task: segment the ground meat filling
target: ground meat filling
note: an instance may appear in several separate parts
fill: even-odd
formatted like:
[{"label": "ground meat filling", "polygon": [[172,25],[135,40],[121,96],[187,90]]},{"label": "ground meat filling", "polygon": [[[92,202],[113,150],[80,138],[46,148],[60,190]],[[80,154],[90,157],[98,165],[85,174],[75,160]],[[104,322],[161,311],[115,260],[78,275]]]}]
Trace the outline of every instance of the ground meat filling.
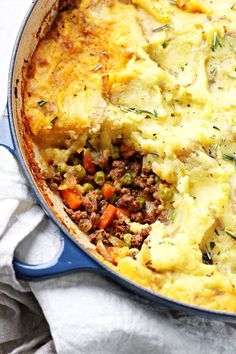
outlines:
[{"label": "ground meat filling", "polygon": [[[90,148],[86,148],[82,153],[71,156],[66,165],[61,166],[51,163],[52,175],[47,181],[48,185],[52,190],[60,193],[65,205],[65,209],[68,214],[81,230],[89,235],[89,240],[102,250],[103,257],[109,247],[120,247],[128,246],[131,257],[134,253],[135,249],[139,250],[152,228],[148,225],[158,220],[165,223],[170,219],[171,209],[171,200],[173,196],[173,188],[156,176],[151,169],[143,166],[143,156],[124,144],[114,146],[112,151],[105,150],[100,153]],[[131,232],[130,222],[137,222],[144,225],[138,233]],[[107,259],[111,262],[111,257],[107,254]]]}]

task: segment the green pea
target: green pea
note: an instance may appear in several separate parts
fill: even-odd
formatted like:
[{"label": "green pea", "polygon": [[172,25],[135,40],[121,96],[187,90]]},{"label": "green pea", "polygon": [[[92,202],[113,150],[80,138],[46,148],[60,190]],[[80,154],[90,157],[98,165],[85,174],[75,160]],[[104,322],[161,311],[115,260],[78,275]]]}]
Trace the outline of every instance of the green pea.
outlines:
[{"label": "green pea", "polygon": [[94,190],[94,189],[93,185],[89,183],[85,183],[84,185],[83,183],[83,190],[86,194],[87,193]]},{"label": "green pea", "polygon": [[131,173],[129,172],[125,173],[121,178],[122,179],[120,179],[123,185],[128,186],[132,184],[133,182],[133,177]]},{"label": "green pea", "polygon": [[56,168],[57,172],[61,173],[65,173],[68,169],[68,165],[67,167],[66,163],[62,162],[63,163],[59,163]]},{"label": "green pea", "polygon": [[119,147],[115,146],[113,146],[111,152],[111,156],[113,160],[119,159],[120,155]]},{"label": "green pea", "polygon": [[103,171],[99,171],[97,172],[96,172],[94,176],[94,180],[96,184],[101,185],[105,182],[105,175]]},{"label": "green pea", "polygon": [[86,171],[83,166],[79,164],[80,165],[76,165],[72,167],[73,172],[74,176],[80,179],[84,178],[86,175]]},{"label": "green pea", "polygon": [[160,197],[163,201],[167,201],[171,200],[173,196],[173,192],[170,188],[166,187],[164,188],[160,191]]},{"label": "green pea", "polygon": [[140,206],[142,209],[145,205],[145,198],[143,197],[137,197],[136,200],[140,205]]},{"label": "green pea", "polygon": [[123,235],[123,239],[126,245],[130,248],[131,247],[131,243],[132,235],[128,233],[127,233]]}]

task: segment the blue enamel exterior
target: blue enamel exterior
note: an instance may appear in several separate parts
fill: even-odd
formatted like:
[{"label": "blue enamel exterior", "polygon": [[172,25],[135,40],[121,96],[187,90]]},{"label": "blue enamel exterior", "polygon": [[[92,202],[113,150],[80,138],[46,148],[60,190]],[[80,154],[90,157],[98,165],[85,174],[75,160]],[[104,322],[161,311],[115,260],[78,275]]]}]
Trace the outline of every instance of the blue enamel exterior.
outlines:
[{"label": "blue enamel exterior", "polygon": [[[53,259],[49,263],[40,265],[30,265],[23,262],[15,258],[13,262],[16,274],[19,279],[28,280],[35,280],[40,278],[44,278],[68,272],[75,270],[86,270],[90,269],[98,271],[103,269],[97,263],[83,252],[77,245],[62,232],[61,233],[61,248],[59,254]],[[17,150],[13,143],[13,139],[9,123],[9,119],[6,117],[2,117],[0,120],[0,145],[5,147],[12,153],[17,157]]]},{"label": "blue enamel exterior", "polygon": [[22,279],[27,280],[46,278],[64,273],[70,272],[76,270],[84,270],[102,271],[101,267],[94,261],[88,257],[85,253],[80,250],[76,244],[63,234],[61,234],[61,248],[59,252],[56,257],[49,262],[44,264],[34,265],[30,265],[22,262],[14,258],[14,267],[17,277]]}]

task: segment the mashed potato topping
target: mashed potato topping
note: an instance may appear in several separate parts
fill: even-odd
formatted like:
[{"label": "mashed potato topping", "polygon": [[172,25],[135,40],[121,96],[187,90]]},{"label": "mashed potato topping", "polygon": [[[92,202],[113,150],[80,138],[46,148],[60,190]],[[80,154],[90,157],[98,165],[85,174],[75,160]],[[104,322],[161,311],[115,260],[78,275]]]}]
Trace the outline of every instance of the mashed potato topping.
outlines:
[{"label": "mashed potato topping", "polygon": [[[236,89],[236,6],[233,1],[183,0],[135,0],[131,1],[105,0],[96,1],[82,0],[81,2],[71,1],[71,5],[62,9],[49,33],[39,44],[32,59],[26,84],[24,103],[25,113],[34,139],[47,162],[66,163],[70,154],[81,150],[87,141],[96,149],[109,150],[115,141],[122,138],[126,144],[145,156],[155,174],[175,189],[171,206],[174,210],[172,217],[165,222],[158,220],[152,224],[150,233],[134,259],[123,252],[116,264],[116,270],[137,282],[161,294],[192,304],[221,310],[236,311]],[[134,222],[130,226],[134,231],[141,226]]]}]

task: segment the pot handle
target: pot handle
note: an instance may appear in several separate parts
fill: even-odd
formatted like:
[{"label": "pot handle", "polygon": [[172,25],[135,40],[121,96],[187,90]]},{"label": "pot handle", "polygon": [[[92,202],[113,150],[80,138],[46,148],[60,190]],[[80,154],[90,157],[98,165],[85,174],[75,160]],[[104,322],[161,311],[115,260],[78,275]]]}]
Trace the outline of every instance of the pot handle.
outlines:
[{"label": "pot handle", "polygon": [[82,271],[92,270],[100,273],[107,272],[100,265],[89,256],[85,253],[72,241],[65,234],[61,233],[61,247],[57,255],[53,259],[48,262],[43,264],[33,265],[27,264],[15,258],[14,257],[13,264],[15,270],[16,276],[19,279],[30,281],[40,280],[44,278],[47,278],[76,270],[84,270]]},{"label": "pot handle", "polygon": [[6,115],[2,115],[4,116],[0,117],[0,146],[2,146],[6,147],[9,151],[15,155],[15,148],[14,146],[10,128],[8,116]]}]

